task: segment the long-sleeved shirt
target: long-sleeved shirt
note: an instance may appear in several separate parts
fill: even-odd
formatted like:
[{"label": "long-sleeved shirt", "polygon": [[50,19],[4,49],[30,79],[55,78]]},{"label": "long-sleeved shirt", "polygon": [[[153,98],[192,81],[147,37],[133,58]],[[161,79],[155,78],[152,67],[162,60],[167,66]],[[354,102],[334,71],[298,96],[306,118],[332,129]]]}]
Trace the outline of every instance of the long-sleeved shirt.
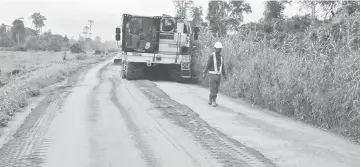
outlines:
[{"label": "long-sleeved shirt", "polygon": [[[214,71],[214,67],[213,54],[211,54],[208,58],[208,60],[205,68],[204,73],[207,73],[209,71]],[[216,53],[217,68],[218,70],[216,71],[219,71],[219,69],[221,65],[221,55],[217,55]],[[225,76],[226,76],[225,66],[224,65],[224,60],[222,63],[222,75]]]}]

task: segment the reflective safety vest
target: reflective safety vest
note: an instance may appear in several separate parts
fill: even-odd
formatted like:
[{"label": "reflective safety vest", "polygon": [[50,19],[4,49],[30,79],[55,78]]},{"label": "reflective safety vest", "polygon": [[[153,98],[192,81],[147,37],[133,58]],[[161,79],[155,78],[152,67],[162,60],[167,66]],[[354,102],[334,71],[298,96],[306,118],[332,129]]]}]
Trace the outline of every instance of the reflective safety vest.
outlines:
[{"label": "reflective safety vest", "polygon": [[217,61],[215,53],[212,53],[213,59],[214,71],[209,71],[210,74],[216,74],[221,75],[222,71],[223,59],[221,55],[221,64],[218,71],[217,66]]}]

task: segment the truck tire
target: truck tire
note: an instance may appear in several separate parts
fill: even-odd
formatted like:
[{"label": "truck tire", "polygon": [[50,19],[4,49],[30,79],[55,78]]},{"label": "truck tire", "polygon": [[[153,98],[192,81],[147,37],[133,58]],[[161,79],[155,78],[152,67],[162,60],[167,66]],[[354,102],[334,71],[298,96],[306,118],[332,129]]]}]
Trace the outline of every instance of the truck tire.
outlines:
[{"label": "truck tire", "polygon": [[138,80],[144,78],[144,70],[146,66],[144,63],[127,62],[126,65],[126,72],[125,70],[126,75],[127,76],[125,76],[127,80]]},{"label": "truck tire", "polygon": [[170,65],[168,68],[170,80],[173,81],[181,83],[187,83],[191,82],[192,79],[190,78],[183,78],[181,74],[181,69],[180,65]]}]

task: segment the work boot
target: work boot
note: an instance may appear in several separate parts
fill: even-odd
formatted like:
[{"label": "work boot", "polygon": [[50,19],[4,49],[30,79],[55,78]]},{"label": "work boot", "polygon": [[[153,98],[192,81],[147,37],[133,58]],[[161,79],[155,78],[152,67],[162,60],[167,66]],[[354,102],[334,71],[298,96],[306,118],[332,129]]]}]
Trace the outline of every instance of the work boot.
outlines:
[{"label": "work boot", "polygon": [[218,105],[214,100],[212,103],[213,108],[214,107],[218,106]]},{"label": "work boot", "polygon": [[212,101],[210,99],[208,103],[210,106],[212,103]]}]

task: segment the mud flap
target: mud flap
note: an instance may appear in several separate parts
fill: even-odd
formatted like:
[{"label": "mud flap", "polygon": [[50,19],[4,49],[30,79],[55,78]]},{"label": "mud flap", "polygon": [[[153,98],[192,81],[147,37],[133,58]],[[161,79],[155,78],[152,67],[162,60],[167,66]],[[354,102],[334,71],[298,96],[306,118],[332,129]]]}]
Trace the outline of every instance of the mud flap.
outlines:
[{"label": "mud flap", "polygon": [[117,65],[121,65],[122,61],[122,59],[114,59],[114,64]]}]

